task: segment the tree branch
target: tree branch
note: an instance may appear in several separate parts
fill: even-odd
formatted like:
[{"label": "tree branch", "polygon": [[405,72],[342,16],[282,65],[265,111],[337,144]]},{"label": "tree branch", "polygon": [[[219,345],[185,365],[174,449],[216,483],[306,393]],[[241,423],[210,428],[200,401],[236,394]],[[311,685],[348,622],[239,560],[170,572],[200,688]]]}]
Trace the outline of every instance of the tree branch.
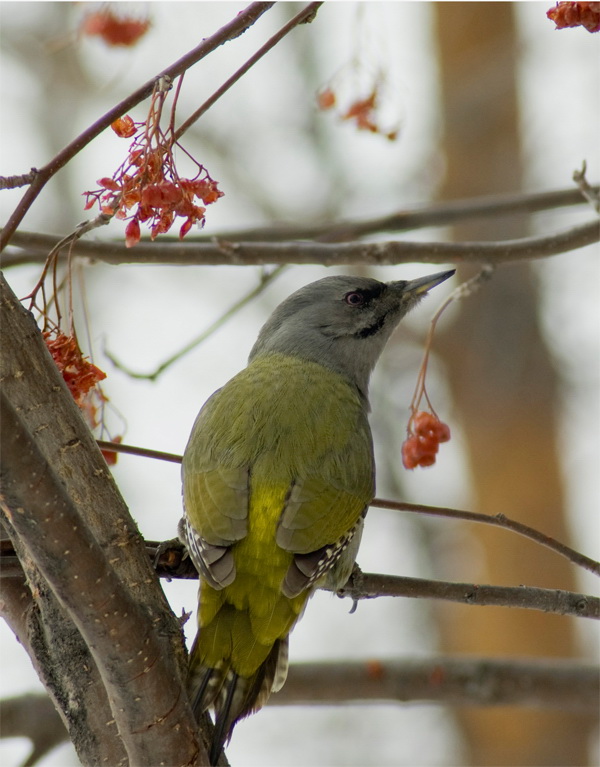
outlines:
[{"label": "tree branch", "polygon": [[[125,766],[128,762],[126,751],[119,737],[106,690],[95,662],[81,635],[55,597],[14,531],[11,532],[20,557],[18,575],[9,579],[2,572],[2,590],[1,613],[30,657],[34,670],[48,691],[76,749],[82,765],[107,764]],[[102,733],[105,737],[90,737],[90,733]]]},{"label": "tree branch", "polygon": [[28,738],[32,744],[32,751],[20,767],[31,767],[62,742],[69,741],[69,734],[51,700],[48,696],[40,694],[26,694],[0,700],[0,716],[2,723],[0,734],[1,738],[20,737]]},{"label": "tree branch", "polygon": [[511,587],[482,585],[470,583],[460,583],[361,572],[356,566],[349,580],[344,587],[336,593],[341,597],[349,597],[354,601],[386,596],[436,599],[457,602],[468,605],[485,606],[502,606],[536,610],[562,615],[600,619],[600,599],[588,595],[556,589],[546,589],[527,586]]},{"label": "tree branch", "polygon": [[211,36],[207,38],[177,61],[162,71],[123,100],[95,122],[69,144],[47,164],[36,171],[34,179],[8,221],[0,237],[0,252],[4,249],[28,210],[50,178],[63,167],[77,154],[116,119],[138,104],[152,94],[156,81],[164,77],[173,79],[180,75],[221,45],[238,37],[256,22],[274,4],[266,2],[255,2],[239,13],[229,22]]},{"label": "tree branch", "polygon": [[[598,711],[600,694],[598,668],[589,664],[559,659],[521,659],[457,658],[438,656],[426,659],[383,660],[324,662],[291,664],[285,686],[268,700],[271,706],[362,704],[368,703],[425,702],[472,706],[522,706],[536,709],[594,713]],[[22,767],[30,767],[53,747],[68,739],[66,730],[48,697],[40,694],[30,694],[0,701],[3,726],[0,737],[27,737],[33,742],[33,751]]]},{"label": "tree branch", "polygon": [[[373,243],[360,242],[332,243],[303,241],[295,242],[237,242],[222,240],[194,243],[163,240],[159,244],[142,241],[133,249],[121,244],[78,240],[72,250],[72,255],[89,258],[111,264],[209,265],[319,264],[329,266],[357,264],[376,266],[384,266],[416,262],[437,264],[454,263],[501,264],[523,260],[534,260],[568,252],[600,241],[600,225],[596,220],[549,235],[496,242],[424,242],[392,241]],[[54,247],[59,239],[55,236],[21,232],[15,232],[14,244],[47,251]]]},{"label": "tree branch", "polygon": [[571,661],[554,659],[534,660],[436,657],[428,659],[354,661],[292,664],[284,688],[269,700],[272,705],[328,704],[394,701],[422,701],[471,706],[510,705],[528,706],[536,708],[594,712],[599,708],[598,667]]},{"label": "tree branch", "polygon": [[437,507],[379,499],[375,499],[371,505],[381,508],[456,519],[487,524],[507,529],[549,548],[579,566],[600,577],[600,563],[545,534],[531,527],[500,514],[494,516],[444,507]]},{"label": "tree branch", "polygon": [[[514,607],[585,618],[600,619],[600,599],[592,596],[573,592],[524,586],[514,587],[481,585],[470,583],[460,583],[362,572],[357,564],[344,587],[336,592],[340,598],[349,597],[356,603],[360,600],[386,596],[435,599],[457,602],[468,605]],[[146,541],[148,553],[160,577],[191,579],[199,577],[183,546],[176,538],[162,543]]]},{"label": "tree branch", "polygon": [[175,131],[174,140],[178,141],[185,132],[226,92],[253,66],[294,28],[299,25],[313,20],[322,2],[311,2],[288,22],[257,51],[222,85]]},{"label": "tree branch", "polygon": [[[385,232],[395,232],[450,225],[461,221],[515,214],[533,213],[582,204],[587,200],[580,189],[569,188],[564,190],[484,196],[480,197],[429,203],[412,207],[379,217],[362,220],[355,219],[314,225],[276,225],[211,235],[188,235],[186,242],[203,242],[221,239],[240,242],[261,241],[315,240],[321,242],[345,242]],[[597,195],[600,191],[600,186],[589,187]]]},{"label": "tree branch", "polygon": [[[531,527],[510,518],[503,514],[492,516],[480,513],[466,511],[445,507],[438,507],[374,498],[370,505],[391,510],[418,513],[492,525],[506,529],[528,538],[549,548],[572,562],[600,577],[600,562],[594,560],[549,536]],[[135,455],[181,464],[183,456],[135,446],[98,440],[97,443],[101,449]]]},{"label": "tree branch", "polygon": [[[549,589],[526,586],[512,587],[453,582],[363,572],[356,566],[346,586],[335,593],[342,598],[348,597],[355,601],[386,596],[399,597],[435,599],[477,606],[501,606],[535,610],[562,615],[600,620],[600,599],[586,594],[557,589]],[[148,556],[154,563],[157,574],[161,578],[196,579],[198,575],[190,559],[177,539],[164,542],[146,541]],[[3,550],[1,557],[5,580],[18,577],[18,562],[8,547]]]},{"label": "tree branch", "polygon": [[32,168],[29,173],[18,175],[4,176],[0,176],[0,190],[12,189],[31,184],[35,179],[39,172],[36,168]]}]

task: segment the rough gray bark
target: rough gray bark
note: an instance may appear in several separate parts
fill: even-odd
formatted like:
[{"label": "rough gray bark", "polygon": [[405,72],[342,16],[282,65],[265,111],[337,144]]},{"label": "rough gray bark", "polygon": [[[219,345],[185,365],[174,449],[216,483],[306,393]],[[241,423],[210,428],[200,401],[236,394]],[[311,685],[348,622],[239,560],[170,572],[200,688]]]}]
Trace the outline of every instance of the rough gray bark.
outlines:
[{"label": "rough gray bark", "polygon": [[[1,508],[27,578],[27,588],[13,589],[8,594],[23,601],[6,607],[7,615],[62,715],[83,764],[155,764],[194,765],[206,763],[184,689],[185,653],[180,629],[147,559],[143,542],[91,434],[49,354],[32,316],[23,308],[2,277],[0,301],[2,324],[0,363],[3,412],[2,489]],[[27,613],[24,620],[21,606],[24,600]]]}]

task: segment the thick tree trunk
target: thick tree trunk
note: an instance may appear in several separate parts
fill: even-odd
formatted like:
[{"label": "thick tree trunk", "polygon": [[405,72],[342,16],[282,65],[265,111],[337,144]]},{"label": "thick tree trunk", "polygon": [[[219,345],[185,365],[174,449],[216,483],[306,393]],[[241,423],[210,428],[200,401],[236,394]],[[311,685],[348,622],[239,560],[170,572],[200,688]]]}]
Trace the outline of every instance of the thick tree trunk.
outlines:
[{"label": "thick tree trunk", "polygon": [[25,647],[62,716],[83,764],[193,765],[204,763],[195,724],[184,688],[185,656],[180,628],[153,573],[142,540],[92,436],[46,348],[39,329],[0,274],[2,417],[2,485],[0,507],[27,579],[4,594],[4,613]]}]

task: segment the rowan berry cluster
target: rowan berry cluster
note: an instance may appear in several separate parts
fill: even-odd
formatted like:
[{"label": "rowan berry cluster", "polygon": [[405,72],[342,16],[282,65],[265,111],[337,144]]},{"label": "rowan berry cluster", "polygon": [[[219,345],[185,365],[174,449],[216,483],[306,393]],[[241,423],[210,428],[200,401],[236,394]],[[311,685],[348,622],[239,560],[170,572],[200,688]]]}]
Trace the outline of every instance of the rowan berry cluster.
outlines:
[{"label": "rowan berry cluster", "polygon": [[47,347],[54,361],[77,404],[81,406],[85,397],[98,382],[106,378],[106,374],[84,357],[74,336],[66,336],[63,332],[59,331],[44,331],[43,337]]},{"label": "rowan berry cluster", "polygon": [[[339,112],[339,119],[346,121],[353,121],[358,130],[363,130],[382,135],[390,141],[395,141],[398,135],[398,130],[386,130],[382,128],[378,115],[379,97],[379,86],[376,82],[367,96],[363,98],[355,99],[348,108]],[[317,106],[323,111],[335,109],[338,99],[332,87],[328,86],[319,92],[317,96]]]},{"label": "rowan berry cluster", "polygon": [[[106,374],[84,356],[74,335],[68,336],[56,328],[42,334],[47,347],[56,365],[89,427],[93,430],[101,424],[103,409],[108,400],[98,384],[106,378]],[[118,454],[113,450],[101,450],[108,465],[116,465]],[[121,443],[122,436],[115,436],[111,441]]]},{"label": "rowan berry cluster", "polygon": [[600,32],[600,2],[558,2],[555,7],[547,11],[547,17],[555,23],[557,29],[572,27],[582,26],[591,33]]},{"label": "rowan berry cluster", "polygon": [[149,19],[137,19],[132,17],[116,15],[109,7],[88,13],[83,19],[80,26],[80,33],[87,36],[99,36],[108,46],[121,46],[128,47],[132,46],[147,32],[151,25]]},{"label": "rowan berry cluster", "polygon": [[402,446],[402,459],[405,469],[413,469],[418,466],[425,467],[433,465],[435,461],[435,457],[439,449],[439,444],[450,440],[450,430],[447,424],[441,422],[435,414],[425,411],[418,411],[413,414],[408,425],[408,436]]},{"label": "rowan berry cluster", "polygon": [[168,232],[178,216],[185,219],[179,230],[179,239],[183,238],[195,224],[204,226],[206,206],[218,200],[223,194],[203,166],[195,161],[197,172],[195,178],[183,178],[178,175],[173,156],[171,142],[156,131],[148,131],[146,123],[136,123],[127,115],[113,122],[111,127],[119,137],[134,138],[127,159],[112,177],[104,177],[98,180],[99,190],[84,193],[86,197],[86,210],[97,203],[104,214],[114,216],[119,219],[129,219],[125,232],[126,247],[132,247],[138,243],[141,233],[140,224],[147,223],[152,241],[160,234]]}]

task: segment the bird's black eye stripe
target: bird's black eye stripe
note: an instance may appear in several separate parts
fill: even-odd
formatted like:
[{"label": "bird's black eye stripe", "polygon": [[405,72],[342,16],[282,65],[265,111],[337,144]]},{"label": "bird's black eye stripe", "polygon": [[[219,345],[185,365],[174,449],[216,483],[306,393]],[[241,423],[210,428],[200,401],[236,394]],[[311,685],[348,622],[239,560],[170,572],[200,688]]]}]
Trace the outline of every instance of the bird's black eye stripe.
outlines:
[{"label": "bird's black eye stripe", "polygon": [[351,306],[357,307],[364,306],[374,299],[379,297],[386,288],[386,284],[382,283],[381,284],[371,288],[365,289],[358,289],[348,292],[344,296],[344,302]]}]

